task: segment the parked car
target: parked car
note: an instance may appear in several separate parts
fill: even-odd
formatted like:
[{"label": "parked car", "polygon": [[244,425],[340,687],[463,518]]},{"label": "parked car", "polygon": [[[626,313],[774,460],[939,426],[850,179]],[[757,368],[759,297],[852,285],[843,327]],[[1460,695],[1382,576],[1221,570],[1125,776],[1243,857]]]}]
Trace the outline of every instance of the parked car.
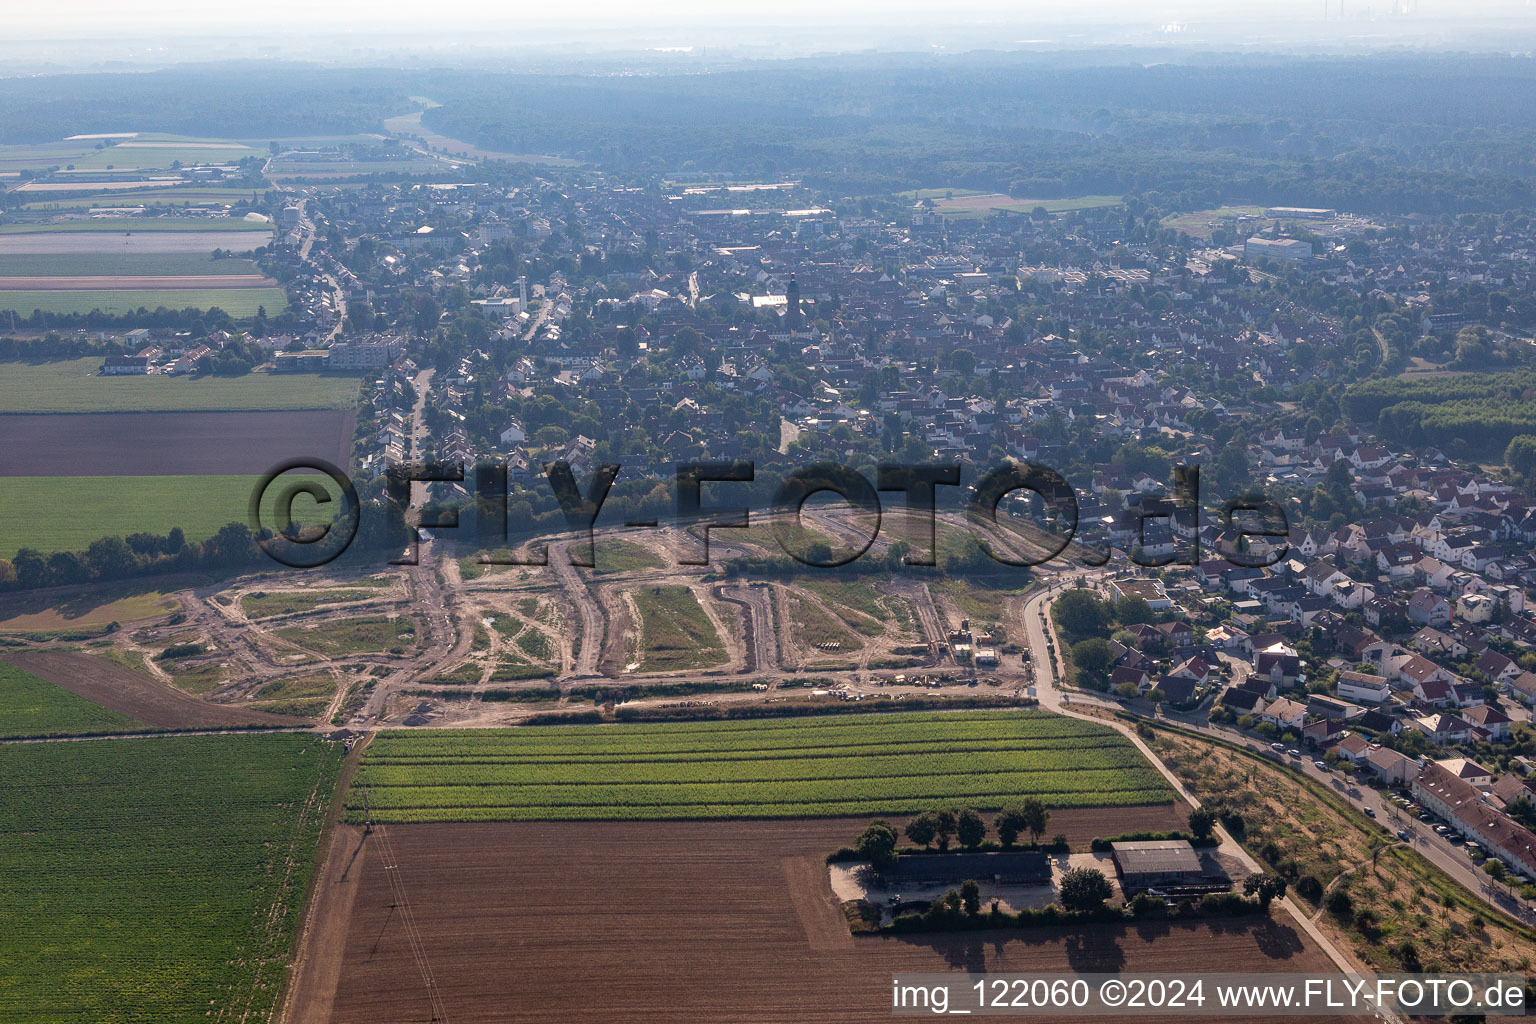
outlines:
[{"label": "parked car", "polygon": [[1328,771],[1328,765],[1323,761],[1317,760],[1313,762],[1315,768],[1321,771]]},{"label": "parked car", "polygon": [[1397,832],[1398,839],[1399,838],[1406,841],[1411,841],[1413,838],[1413,833],[1407,829],[1402,829]]},{"label": "parked car", "polygon": [[1271,744],[1271,749],[1277,751],[1281,751],[1285,750],[1285,744],[1280,742],[1276,742]]},{"label": "parked car", "polygon": [[1367,807],[1363,809],[1367,817],[1376,818],[1376,812],[1373,808]]}]

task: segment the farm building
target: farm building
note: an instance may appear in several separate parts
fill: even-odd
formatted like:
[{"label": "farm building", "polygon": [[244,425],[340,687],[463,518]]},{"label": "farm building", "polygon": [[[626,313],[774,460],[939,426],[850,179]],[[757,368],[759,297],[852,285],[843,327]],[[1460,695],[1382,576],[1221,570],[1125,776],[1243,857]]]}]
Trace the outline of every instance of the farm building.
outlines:
[{"label": "farm building", "polygon": [[1047,854],[1033,851],[1010,851],[1006,852],[964,853],[936,855],[902,855],[892,870],[882,876],[887,883],[924,884],[957,884],[968,879],[1017,884],[1047,884],[1052,876],[1050,859]]},{"label": "farm building", "polygon": [[1152,886],[1193,884],[1201,881],[1204,875],[1199,856],[1187,840],[1159,840],[1151,841],[1116,842],[1111,845],[1117,873],[1125,889],[1147,888]]},{"label": "farm building", "polygon": [[101,371],[102,375],[124,375],[147,374],[149,370],[149,358],[141,355],[108,355],[105,360]]}]

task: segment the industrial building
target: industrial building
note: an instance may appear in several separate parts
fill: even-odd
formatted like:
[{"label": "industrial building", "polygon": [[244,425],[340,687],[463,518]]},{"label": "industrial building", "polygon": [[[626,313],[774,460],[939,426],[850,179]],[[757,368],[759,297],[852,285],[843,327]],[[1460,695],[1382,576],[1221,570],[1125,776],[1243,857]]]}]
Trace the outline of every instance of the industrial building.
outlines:
[{"label": "industrial building", "polygon": [[1204,872],[1198,855],[1187,840],[1158,840],[1150,841],[1116,842],[1111,845],[1117,874],[1124,890],[1144,889],[1155,886],[1172,886],[1198,884],[1204,880]]},{"label": "industrial building", "polygon": [[1310,243],[1302,240],[1285,238],[1271,239],[1256,236],[1248,239],[1244,244],[1244,258],[1251,259],[1259,257],[1296,262],[1311,261],[1314,252]]}]

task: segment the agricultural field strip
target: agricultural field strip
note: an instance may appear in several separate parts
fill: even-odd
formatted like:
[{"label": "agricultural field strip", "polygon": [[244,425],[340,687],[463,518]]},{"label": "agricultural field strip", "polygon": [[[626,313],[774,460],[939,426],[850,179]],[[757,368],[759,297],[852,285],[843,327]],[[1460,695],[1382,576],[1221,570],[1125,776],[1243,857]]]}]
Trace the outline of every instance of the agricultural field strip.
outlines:
[{"label": "agricultural field strip", "polygon": [[[1015,740],[1010,738],[937,742],[925,740],[852,743],[833,746],[748,747],[703,751],[698,749],[656,750],[633,754],[600,753],[602,763],[665,763],[697,761],[703,755],[714,761],[791,760],[874,755],[935,754],[1012,751],[1023,752],[1080,749],[1052,741],[1048,736]],[[469,754],[462,756],[427,754],[416,756],[385,755],[368,759],[371,766],[422,766],[524,764],[571,764],[576,752],[556,754]],[[1103,745],[1095,741],[1090,744],[1091,749],[1103,749]]]},{"label": "agricultural field strip", "polygon": [[0,862],[7,884],[2,918],[29,924],[0,930],[0,963],[45,969],[8,970],[0,1015],[8,1020],[71,1021],[141,1020],[167,1024],[205,1020],[213,1003],[265,1020],[277,993],[314,857],[319,825],[341,762],[341,750],[309,736],[271,735],[23,745],[0,748],[0,772],[11,782],[0,794],[0,819],[8,823]]},{"label": "agricultural field strip", "polygon": [[[845,817],[913,814],[936,806],[961,804],[984,810],[997,809],[1030,793],[1014,789],[992,792],[969,789],[953,792],[933,792],[914,797],[752,803],[724,800],[715,803],[649,804],[636,803],[544,806],[528,805],[490,805],[434,807],[371,807],[372,821],[383,823],[507,822],[512,821],[649,821],[717,819]],[[1169,803],[1169,791],[1128,789],[1085,793],[1040,793],[1049,807],[1057,809],[1085,809],[1145,806]],[[363,824],[362,807],[349,805],[346,819],[352,824]]]},{"label": "agricultural field strip", "polygon": [[[417,756],[439,750],[457,755],[477,748],[539,753],[693,751],[806,747],[816,740],[834,741],[837,746],[860,742],[893,742],[1012,738],[1016,739],[1086,737],[1109,743],[1121,742],[1119,735],[1090,723],[1048,714],[1021,712],[940,713],[859,716],[831,721],[824,718],[794,718],[747,721],[605,725],[599,728],[588,726],[556,726],[520,729],[513,733],[478,730],[436,730],[431,733],[382,733],[369,748],[369,760],[391,756]],[[690,736],[725,736],[724,742],[679,739]]]},{"label": "agricultural field strip", "polygon": [[394,821],[752,816],[854,813],[900,813],[948,799],[993,807],[1030,792],[1045,796],[1056,806],[1165,803],[1173,796],[1158,774],[1121,738],[1089,723],[1029,714],[1006,713],[972,717],[952,714],[893,716],[874,721],[785,720],[675,725],[525,728],[509,733],[383,734],[374,742],[349,804],[354,816],[361,808],[360,792],[367,789],[375,814]]},{"label": "agricultural field strip", "polygon": [[829,779],[870,779],[900,777],[921,772],[924,778],[952,775],[1043,773],[1135,768],[1143,761],[1134,749],[1099,748],[1077,750],[987,751],[949,754],[933,753],[775,758],[763,760],[633,762],[594,761],[560,764],[388,765],[371,767],[364,777],[369,786],[414,788],[522,786],[542,784],[577,786],[631,783],[685,784],[740,781],[809,781]]},{"label": "agricultural field strip", "polygon": [[371,805],[374,810],[488,807],[527,807],[558,811],[572,807],[690,806],[701,804],[811,803],[862,801],[916,801],[915,807],[938,797],[963,801],[984,796],[1061,795],[1072,797],[1085,793],[1093,796],[1122,791],[1150,791],[1157,779],[1149,771],[1144,778],[1121,769],[1073,771],[970,773],[918,777],[826,778],[783,780],[608,783],[416,786],[372,787],[366,778],[358,781],[371,792]]}]

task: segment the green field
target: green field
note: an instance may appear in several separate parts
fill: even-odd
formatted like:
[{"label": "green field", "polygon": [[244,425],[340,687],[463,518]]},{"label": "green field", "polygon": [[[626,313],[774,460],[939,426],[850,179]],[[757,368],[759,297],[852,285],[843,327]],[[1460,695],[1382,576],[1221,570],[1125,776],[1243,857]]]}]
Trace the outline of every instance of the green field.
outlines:
[{"label": "green field", "polygon": [[215,163],[235,163],[244,158],[264,155],[261,150],[236,144],[231,144],[218,148],[144,147],[113,146],[84,155],[71,161],[78,169],[168,169],[177,161],[184,165]]},{"label": "green field", "polygon": [[960,188],[923,188],[907,190],[897,193],[899,197],[912,200],[934,199],[936,200],[953,197],[957,198],[987,194],[979,190]]},{"label": "green field", "polygon": [[705,667],[726,661],[725,651],[714,627],[691,591],[680,585],[636,590],[633,596],[640,618],[639,671],[671,671]]},{"label": "green field", "polygon": [[108,233],[190,232],[273,232],[273,225],[268,221],[248,221],[243,218],[223,217],[212,218],[196,217],[159,217],[125,218],[97,218],[50,223],[0,224],[0,234]]},{"label": "green field", "polygon": [[321,673],[292,679],[277,680],[262,687],[253,695],[255,699],[251,707],[268,712],[311,718],[317,717],[325,711],[335,694],[337,684],[335,678],[325,673]]},{"label": "green field", "polygon": [[1209,238],[1213,222],[1234,221],[1237,217],[1262,217],[1265,207],[1249,206],[1226,206],[1210,209],[1169,215],[1163,219],[1162,225],[1200,238]]},{"label": "green field", "polygon": [[505,730],[384,732],[372,743],[348,804],[350,816],[359,820],[366,789],[375,820],[396,821],[759,818],[909,813],[952,802],[987,810],[1036,794],[1052,807],[1134,805],[1169,802],[1173,791],[1126,739],[1107,727],[1040,712],[877,714],[843,717],[640,725],[529,727]]},{"label": "green field", "polygon": [[0,838],[0,1020],[50,1022],[146,1022],[182,1024],[212,1020],[266,1020],[281,990],[322,823],[339,771],[341,747],[307,735],[199,737],[16,745],[1,747]]},{"label": "green field", "polygon": [[613,573],[634,572],[662,568],[662,560],[651,550],[637,543],[619,538],[603,538],[594,543],[595,573]]},{"label": "green field", "polygon": [[250,275],[263,272],[253,261],[245,259],[213,259],[210,254],[187,253],[99,253],[0,254],[0,277],[71,276],[201,276]]},{"label": "green field", "polygon": [[327,657],[343,657],[356,654],[388,652],[403,654],[415,646],[417,637],[415,623],[410,617],[404,615],[394,618],[379,616],[333,620],[311,626],[295,626],[273,631],[276,637]]},{"label": "green field", "polygon": [[1052,199],[1016,199],[1009,196],[968,193],[963,190],[954,190],[954,199],[936,199],[935,212],[954,218],[981,218],[996,212],[1029,213],[1041,207],[1048,213],[1056,214],[1121,205],[1124,200],[1120,197],[1099,195]]},{"label": "green field", "polygon": [[[245,157],[265,155],[265,143],[248,145],[230,141],[144,132],[127,139],[113,140],[86,139],[64,140],[48,143],[0,145],[0,170],[22,170],[37,173],[52,167],[86,169],[168,169],[174,160],[184,164],[236,162]],[[108,141],[115,143],[96,150],[96,145]],[[179,145],[175,143],[205,144],[210,147]]]},{"label": "green field", "polygon": [[296,592],[247,594],[241,598],[241,608],[249,618],[259,618],[312,611],[325,606],[366,600],[380,596],[378,589],[374,588],[348,590],[309,590]]},{"label": "green field", "polygon": [[129,717],[101,706],[9,664],[0,661],[0,738],[59,736],[128,731],[147,727]]},{"label": "green field", "polygon": [[19,195],[37,197],[22,204],[21,209],[31,211],[64,211],[106,207],[177,207],[188,204],[196,206],[210,203],[228,206],[238,202],[259,199],[262,190],[193,186],[171,188],[115,189],[98,192],[40,193],[26,192]]},{"label": "green field", "polygon": [[0,363],[0,413],[50,413],[211,411],[228,412],[273,410],[348,409],[356,406],[360,388],[359,378],[313,374],[272,374],[257,372],[235,377],[142,375],[111,377],[100,376],[101,357],[90,357],[74,360]]},{"label": "green field", "polygon": [[188,308],[207,309],[218,308],[237,318],[253,317],[262,308],[271,316],[286,309],[287,297],[283,288],[269,288],[113,290],[0,290],[0,310],[12,310],[22,315],[29,315],[35,310],[59,315],[97,311],[109,314],[131,314],[141,309],[152,310],[162,307],[175,310]]},{"label": "green field", "polygon": [[[246,522],[251,492],[260,477],[245,475],[224,476],[13,477],[7,478],[0,490],[0,558],[11,558],[21,546],[44,552],[83,550],[100,537],[145,532],[162,535],[179,526],[190,541],[206,539],[231,522]],[[316,508],[310,499],[302,498],[293,506],[302,523],[310,521],[306,511]],[[272,524],[277,488],[271,488],[263,522]]]}]

